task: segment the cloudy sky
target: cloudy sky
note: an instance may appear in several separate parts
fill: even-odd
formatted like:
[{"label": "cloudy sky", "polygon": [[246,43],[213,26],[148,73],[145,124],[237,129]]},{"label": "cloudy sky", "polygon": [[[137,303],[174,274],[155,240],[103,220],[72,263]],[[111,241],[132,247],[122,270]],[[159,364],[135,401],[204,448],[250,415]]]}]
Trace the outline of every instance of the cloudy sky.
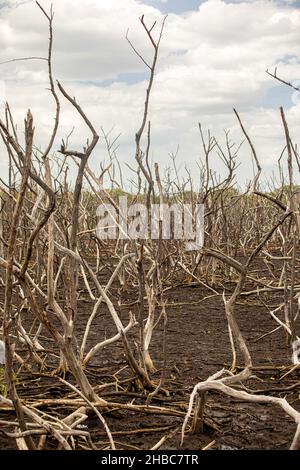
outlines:
[{"label": "cloudy sky", "polygon": [[[199,123],[222,141],[224,129],[230,130],[232,138],[238,145],[243,139],[232,110],[233,106],[239,111],[244,123],[256,146],[266,177],[271,177],[277,160],[284,145],[284,136],[280,120],[279,107],[284,106],[291,133],[297,144],[300,134],[300,97],[289,88],[275,81],[264,72],[268,68],[272,70],[277,66],[281,76],[291,82],[300,80],[300,1],[286,0],[222,0],[52,0],[55,13],[55,35],[53,63],[55,76],[83,107],[99,132],[102,126],[107,132],[113,128],[112,137],[120,134],[118,156],[123,165],[134,161],[134,135],[140,123],[147,77],[145,67],[134,54],[125,39],[126,31],[129,27],[131,40],[147,59],[152,52],[137,18],[144,14],[147,22],[161,22],[165,14],[169,13],[164,33],[151,105],[152,139],[151,159],[163,166],[169,164],[169,155],[179,148],[177,160],[183,175],[186,164],[196,177],[197,162],[201,155],[201,144],[198,127]],[[47,87],[47,70],[45,61],[26,61],[0,65],[0,112],[3,113],[4,98],[9,102],[21,130],[27,109],[31,107],[35,120],[37,145],[44,146],[53,124],[54,108]],[[48,40],[47,22],[33,1],[0,0],[0,62],[28,56],[46,56]],[[63,109],[58,140],[55,145],[75,127],[70,146],[80,150],[89,134],[74,111],[62,98]],[[251,179],[252,169],[250,151],[244,144],[240,151],[239,182]],[[90,162],[95,170],[107,156],[102,138]],[[0,169],[2,176],[7,170],[7,163],[2,151]],[[49,0],[40,0],[47,10],[50,6]],[[131,172],[124,166],[125,180]]]}]

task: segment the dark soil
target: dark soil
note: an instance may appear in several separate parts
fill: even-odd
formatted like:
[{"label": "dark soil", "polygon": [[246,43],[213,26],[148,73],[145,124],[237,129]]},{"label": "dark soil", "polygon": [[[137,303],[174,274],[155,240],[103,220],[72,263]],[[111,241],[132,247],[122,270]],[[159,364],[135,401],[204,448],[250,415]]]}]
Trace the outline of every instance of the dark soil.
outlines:
[{"label": "dark soil", "polygon": [[[185,412],[193,386],[224,367],[230,368],[232,358],[221,288],[218,295],[199,285],[180,286],[167,290],[166,366],[164,387],[170,391],[170,397],[159,394],[152,399],[151,405],[175,406]],[[203,433],[193,435],[187,432],[182,449],[199,450],[215,441],[210,449],[289,449],[296,427],[294,422],[279,407],[243,402],[215,392],[209,392],[205,409],[206,424]],[[267,309],[255,295],[241,297],[236,309],[236,316],[253,358],[254,375],[245,385],[249,390],[286,398],[291,405],[300,411],[300,368],[292,371],[290,347],[287,343],[285,332],[281,329],[258,339],[278,326],[271,317]],[[182,418],[169,416],[153,415],[119,410],[105,415],[119,449],[135,448],[150,449],[165,435],[169,436],[160,449],[179,449]],[[122,341],[107,348],[96,356],[87,371],[89,378],[94,385],[103,385],[118,379],[127,381],[117,387],[103,388],[99,394],[110,401],[127,403],[144,404],[147,397],[137,390],[130,379],[132,375],[126,364]],[[58,398],[70,393],[55,380],[22,372],[19,379],[18,390],[23,397]],[[99,339],[116,333],[108,314],[104,309],[96,318],[88,343],[89,348]],[[156,327],[151,349],[151,353],[158,372],[153,376],[159,380],[163,363],[163,320]],[[103,449],[108,439],[97,417],[92,413],[86,422],[94,443]],[[93,305],[83,291],[77,328],[82,333]],[[136,311],[136,305],[127,306],[136,299],[136,292],[122,296],[121,317],[127,322],[129,310]],[[0,449],[15,449],[15,441],[0,434]],[[269,305],[277,306],[282,300],[280,293],[265,298]],[[0,409],[0,419],[14,419],[13,413]],[[55,410],[58,416],[70,414],[72,410],[61,407]],[[292,390],[286,390],[290,385],[296,385]],[[239,356],[239,366],[243,365]],[[49,340],[49,347],[54,347]]]}]

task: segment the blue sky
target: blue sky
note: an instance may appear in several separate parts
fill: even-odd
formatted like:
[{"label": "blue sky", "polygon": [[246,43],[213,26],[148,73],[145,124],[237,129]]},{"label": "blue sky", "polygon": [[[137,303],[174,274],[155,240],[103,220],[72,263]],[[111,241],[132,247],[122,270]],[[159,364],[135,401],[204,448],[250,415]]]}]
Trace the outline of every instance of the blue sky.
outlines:
[{"label": "blue sky", "polygon": [[163,1],[153,0],[148,0],[144,3],[154,6],[164,13],[170,13],[170,12],[179,14],[188,11],[192,10],[196,10],[199,8],[199,4],[202,3],[201,0],[173,0],[162,2]]},{"label": "blue sky", "polygon": [[[147,0],[142,3],[148,4],[154,6],[164,13],[175,13],[180,14],[185,12],[194,10],[198,10],[200,4],[205,2],[205,0],[167,0],[163,1],[159,0]],[[300,7],[300,1],[295,1],[291,4],[283,0],[278,0],[278,3],[283,4],[288,7]],[[228,3],[247,3],[247,0],[224,0]]]}]

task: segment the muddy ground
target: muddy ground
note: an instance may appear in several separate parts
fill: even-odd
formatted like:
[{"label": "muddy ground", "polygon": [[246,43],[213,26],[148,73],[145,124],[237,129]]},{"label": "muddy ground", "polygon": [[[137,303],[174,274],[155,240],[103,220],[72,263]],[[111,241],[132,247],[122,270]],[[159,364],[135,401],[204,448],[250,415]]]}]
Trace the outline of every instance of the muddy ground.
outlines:
[{"label": "muddy ground", "polygon": [[[198,284],[181,285],[168,289],[165,295],[167,300],[166,355],[165,387],[170,393],[169,397],[160,394],[152,399],[152,405],[173,406],[185,411],[193,386],[224,367],[230,367],[232,358],[222,296],[222,287],[216,288],[218,295]],[[289,449],[295,430],[295,423],[278,407],[271,405],[251,404],[227,397],[215,392],[209,392],[205,409],[206,424],[202,433],[194,435],[187,433],[182,449],[199,450],[210,444],[212,449]],[[293,407],[300,411],[300,368],[292,370],[291,351],[282,328],[268,335],[277,326],[262,301],[254,295],[241,297],[237,305],[236,316],[253,358],[254,376],[245,384],[248,390],[286,398]],[[164,436],[169,436],[160,449],[179,449],[182,418],[178,417],[145,414],[119,410],[105,415],[119,449],[150,449]],[[102,386],[119,378],[119,386],[103,387],[100,395],[113,402],[144,404],[147,398],[135,389],[130,379],[132,375],[127,367],[122,343],[120,342],[107,348],[95,357],[86,374],[94,385]],[[21,371],[18,376],[18,388],[20,395],[34,401],[40,398],[60,398],[73,395],[53,378],[41,376],[37,371],[34,375]],[[104,309],[96,318],[87,346],[92,346],[96,340],[116,332],[107,313]],[[151,351],[158,372],[154,376],[159,380],[163,363],[163,322],[161,321],[155,331]],[[94,443],[102,450],[107,444],[107,437],[97,417],[92,412],[86,422]],[[85,292],[81,292],[80,313],[77,326],[78,332],[82,334],[93,304],[89,301]],[[121,294],[121,315],[125,323],[130,310],[135,311],[136,292]],[[0,434],[0,449],[16,449],[14,440]],[[265,295],[264,300],[275,308],[282,300],[282,294]],[[62,417],[73,411],[62,406],[51,407],[52,412]],[[15,417],[11,411],[0,409],[0,420],[11,420]],[[112,290],[112,299],[119,297],[119,290],[117,286]],[[54,344],[44,338],[44,343],[51,349]],[[233,285],[225,285],[229,293]],[[243,366],[239,357],[238,365]],[[80,443],[77,448],[85,448]],[[51,409],[43,406],[44,411]]]}]

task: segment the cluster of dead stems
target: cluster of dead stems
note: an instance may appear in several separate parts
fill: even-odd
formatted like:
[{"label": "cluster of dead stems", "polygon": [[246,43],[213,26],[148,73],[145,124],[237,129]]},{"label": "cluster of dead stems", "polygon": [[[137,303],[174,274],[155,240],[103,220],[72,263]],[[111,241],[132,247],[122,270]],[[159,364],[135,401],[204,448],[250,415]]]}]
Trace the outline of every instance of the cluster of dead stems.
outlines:
[{"label": "cluster of dead stems", "polygon": [[[151,62],[145,60],[127,35],[128,43],[150,72],[141,124],[135,135],[135,162],[131,167],[135,192],[125,193],[122,171],[117,156],[117,140],[101,128],[101,136],[106,146],[110,164],[100,163],[100,176],[90,166],[90,158],[99,141],[98,132],[80,104],[62,84],[54,81],[52,67],[54,12],[48,13],[36,2],[48,24],[50,37],[47,59],[50,91],[56,108],[52,133],[43,152],[35,147],[34,116],[28,111],[24,126],[24,143],[20,142],[12,111],[7,103],[4,117],[0,121],[0,134],[9,159],[9,181],[1,181],[0,243],[0,272],[4,295],[1,307],[2,331],[6,354],[5,377],[9,397],[0,396],[0,409],[15,409],[16,421],[1,423],[9,428],[4,434],[15,439],[19,449],[44,449],[49,437],[55,440],[59,449],[75,449],[80,441],[83,448],[97,448],[90,433],[79,426],[86,421],[91,410],[99,419],[112,449],[117,447],[104,415],[115,409],[146,413],[170,415],[182,419],[182,440],[191,417],[193,433],[202,431],[207,394],[211,389],[242,400],[278,405],[298,424],[291,446],[292,450],[300,447],[300,415],[285,399],[240,391],[234,388],[252,375],[253,361],[236,318],[237,303],[244,296],[257,296],[262,303],[264,292],[281,294],[281,301],[275,309],[267,308],[290,342],[295,364],[299,362],[296,354],[299,287],[297,280],[299,221],[299,191],[294,183],[293,168],[299,169],[298,155],[290,137],[284,111],[280,110],[286,147],[278,161],[279,183],[272,181],[270,189],[264,190],[260,186],[261,165],[254,146],[238,113],[234,110],[244,138],[249,145],[257,171],[252,181],[243,193],[237,189],[235,180],[239,147],[233,144],[227,131],[224,146],[199,124],[200,139],[204,156],[199,165],[198,183],[187,169],[184,178],[179,174],[175,155],[171,155],[170,166],[164,170],[150,161],[151,131],[149,105],[166,17],[159,28],[155,23],[149,26],[142,15],[140,22],[153,52]],[[210,295],[223,295],[232,359],[231,369],[221,371],[195,386],[185,413],[175,406],[155,407],[151,403],[157,395],[168,398],[167,369],[168,290],[185,282],[208,289]],[[187,251],[185,241],[164,239],[164,212],[159,210],[158,238],[136,240],[120,236],[113,240],[102,240],[97,234],[97,205],[108,204],[118,212],[119,195],[126,195],[128,204],[143,203],[150,219],[152,204],[173,204],[183,207],[188,204],[192,211],[198,204],[204,204],[205,236],[204,247]],[[131,386],[126,392],[146,396],[146,405],[116,402],[101,394],[106,387],[115,387],[118,393],[120,385],[117,372],[110,384],[94,385],[88,373],[91,365],[109,349],[120,345],[128,374],[124,382]],[[51,412],[41,411],[40,406],[48,406],[50,400],[42,399],[40,403],[19,398],[18,377],[21,371],[46,377],[55,377],[58,383],[72,391],[72,398],[53,399],[52,403],[75,407],[75,411],[59,419]],[[63,100],[67,101],[84,122],[90,135],[80,151],[70,147],[71,133],[61,144],[57,155],[55,149]],[[151,344],[157,326],[163,330],[160,371],[151,354]],[[113,332],[107,336],[95,331],[95,322],[100,315]],[[226,176],[222,178],[212,170],[211,158],[217,158],[226,168]],[[252,268],[258,259],[265,264],[267,276],[255,275]],[[127,315],[122,301],[125,292],[135,296]],[[75,163],[74,186],[70,185],[69,162]],[[238,352],[244,360],[243,369],[236,374]],[[284,156],[287,155],[287,182],[284,167]],[[121,234],[122,224],[119,218],[115,222]],[[158,448],[167,439],[163,438],[153,448]],[[230,280],[235,286],[233,290],[226,287]],[[250,283],[253,287],[250,291],[245,288]]]}]

